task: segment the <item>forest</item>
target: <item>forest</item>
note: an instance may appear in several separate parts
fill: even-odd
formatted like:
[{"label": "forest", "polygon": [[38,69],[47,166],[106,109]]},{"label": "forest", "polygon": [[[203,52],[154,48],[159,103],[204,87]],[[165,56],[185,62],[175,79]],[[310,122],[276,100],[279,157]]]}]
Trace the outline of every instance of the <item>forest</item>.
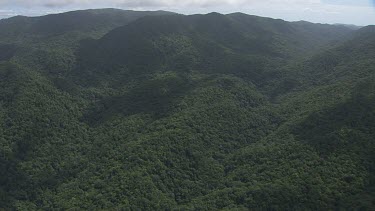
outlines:
[{"label": "forest", "polygon": [[182,15],[166,11],[144,12],[113,9],[95,9],[32,17],[18,16],[0,20],[0,210],[373,210],[375,204],[375,26],[366,26],[359,29],[342,25],[316,24],[302,21],[292,22],[237,13],[227,14]]}]

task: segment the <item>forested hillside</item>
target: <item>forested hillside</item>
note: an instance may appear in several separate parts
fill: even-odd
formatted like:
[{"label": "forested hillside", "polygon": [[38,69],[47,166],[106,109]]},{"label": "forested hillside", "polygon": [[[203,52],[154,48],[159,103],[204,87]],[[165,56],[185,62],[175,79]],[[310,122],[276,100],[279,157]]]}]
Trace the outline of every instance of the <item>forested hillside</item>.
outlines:
[{"label": "forested hillside", "polygon": [[69,209],[108,210],[331,210],[371,210],[375,205],[375,69],[375,31],[373,25],[358,29],[352,27],[283,21],[237,13],[226,15],[215,13],[187,16],[164,12],[138,12],[106,9],[79,11],[33,18],[16,17],[0,21],[0,209],[11,210]]}]

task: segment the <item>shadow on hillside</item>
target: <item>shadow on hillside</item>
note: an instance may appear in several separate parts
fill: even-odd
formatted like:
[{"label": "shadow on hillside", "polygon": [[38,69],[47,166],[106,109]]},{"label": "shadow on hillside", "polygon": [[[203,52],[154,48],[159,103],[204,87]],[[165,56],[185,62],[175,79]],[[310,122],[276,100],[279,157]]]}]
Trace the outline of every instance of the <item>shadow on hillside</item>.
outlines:
[{"label": "shadow on hillside", "polygon": [[322,156],[326,156],[336,151],[348,148],[352,149],[355,146],[365,149],[367,144],[374,138],[375,124],[375,81],[369,82],[369,81],[359,85],[353,92],[351,99],[330,109],[312,114],[301,124],[294,128],[294,134],[301,140],[314,147]]},{"label": "shadow on hillside", "polygon": [[104,122],[118,115],[129,116],[140,113],[153,115],[156,119],[167,115],[173,107],[180,99],[183,96],[194,88],[193,84],[188,79],[181,77],[168,77],[170,78],[154,79],[142,82],[142,84],[130,89],[129,91],[119,96],[114,96],[108,97],[93,106],[84,116],[84,121],[94,125]]},{"label": "shadow on hillside", "polygon": [[2,61],[6,61],[10,59],[15,55],[16,51],[16,47],[15,45],[7,44],[0,44],[0,62]]},{"label": "shadow on hillside", "polygon": [[0,204],[0,210],[13,210],[15,200],[24,200],[33,197],[26,194],[27,188],[31,183],[27,176],[23,171],[18,168],[18,160],[13,158],[12,155],[6,155],[0,152]]}]

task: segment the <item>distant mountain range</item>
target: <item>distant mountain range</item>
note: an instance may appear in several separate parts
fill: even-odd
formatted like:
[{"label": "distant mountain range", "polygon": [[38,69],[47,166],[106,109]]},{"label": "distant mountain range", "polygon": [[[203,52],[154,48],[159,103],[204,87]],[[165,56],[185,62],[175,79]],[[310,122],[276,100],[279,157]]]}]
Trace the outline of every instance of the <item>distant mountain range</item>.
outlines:
[{"label": "distant mountain range", "polygon": [[363,27],[364,26],[360,26],[349,24],[340,24],[336,23],[338,24],[333,24],[339,26],[344,26],[354,30],[357,30]]},{"label": "distant mountain range", "polygon": [[344,25],[315,24],[303,21],[292,22],[237,13],[225,15],[217,13],[184,15],[163,11],[138,12],[111,9],[77,11],[38,17],[14,17],[0,21],[0,210],[216,210],[371,210],[375,205],[375,26],[360,27]]}]

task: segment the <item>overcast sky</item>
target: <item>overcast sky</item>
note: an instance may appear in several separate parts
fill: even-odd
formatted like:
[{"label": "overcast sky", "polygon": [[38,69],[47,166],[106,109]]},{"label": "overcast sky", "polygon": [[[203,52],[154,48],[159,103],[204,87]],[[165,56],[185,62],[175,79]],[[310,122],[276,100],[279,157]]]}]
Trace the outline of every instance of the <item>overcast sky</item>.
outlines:
[{"label": "overcast sky", "polygon": [[35,16],[63,12],[71,10],[94,8],[117,8],[135,10],[167,10],[185,14],[189,14],[215,12],[225,13],[240,12],[256,15],[283,19],[290,21],[304,20],[313,22],[326,23],[340,23],[362,25],[375,25],[375,0],[0,0],[0,19],[17,15]]}]

